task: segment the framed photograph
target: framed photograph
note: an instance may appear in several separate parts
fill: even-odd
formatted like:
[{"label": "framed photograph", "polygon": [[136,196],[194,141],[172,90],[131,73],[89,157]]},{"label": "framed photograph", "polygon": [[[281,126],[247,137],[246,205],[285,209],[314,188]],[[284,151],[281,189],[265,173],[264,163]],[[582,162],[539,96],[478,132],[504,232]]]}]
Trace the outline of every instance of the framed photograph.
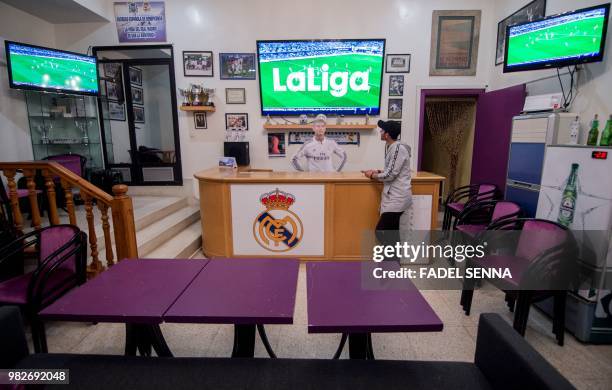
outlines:
[{"label": "framed photograph", "polygon": [[226,100],[226,104],[245,104],[246,102],[246,92],[245,88],[225,88]]},{"label": "framed photograph", "polygon": [[226,125],[226,130],[233,130],[248,131],[248,113],[225,113]]},{"label": "framed photograph", "polygon": [[129,72],[130,84],[140,86],[142,86],[142,70],[139,68],[133,67],[129,67]]},{"label": "framed photograph", "polygon": [[389,99],[388,102],[388,119],[400,119],[402,118],[402,114],[403,100],[401,99]]},{"label": "framed photograph", "polygon": [[207,129],[207,121],[206,112],[195,112],[194,114],[194,118],[195,128],[198,129]]},{"label": "framed photograph", "polygon": [[456,10],[451,11],[443,10],[434,10],[432,14],[432,28],[430,58],[430,76],[474,76],[476,72],[481,14],[480,10]]},{"label": "framed photograph", "polygon": [[386,54],[386,67],[385,69],[386,73],[410,73],[410,64],[411,54]]},{"label": "framed photograph", "polygon": [[123,104],[119,104],[115,102],[109,102],[108,105],[109,103],[108,109],[109,119],[115,121],[126,121],[125,107]]},{"label": "framed photograph", "polygon": [[133,106],[134,122],[135,123],[145,123],[145,114],[144,107]]},{"label": "framed photograph", "polygon": [[212,51],[183,51],[183,59],[184,77],[214,77],[213,60],[213,55]]},{"label": "framed photograph", "polygon": [[534,0],[498,23],[497,30],[497,40],[495,65],[501,65],[504,61],[506,33],[506,27],[512,25],[536,20],[544,17],[546,8],[546,0]]},{"label": "framed photograph", "polygon": [[268,157],[286,157],[286,152],[285,133],[268,133]]},{"label": "framed photograph", "polygon": [[133,86],[131,86],[132,102],[133,104],[140,105],[144,105],[144,101],[143,90],[144,89]]},{"label": "framed photograph", "polygon": [[403,96],[404,86],[404,76],[402,75],[391,75],[389,78],[389,91],[388,95],[391,96]]},{"label": "framed photograph", "polygon": [[256,79],[256,55],[252,53],[219,53],[220,63],[220,79],[225,80],[252,80]]},{"label": "framed photograph", "polygon": [[117,78],[117,76],[121,77],[121,63],[104,63],[103,66],[104,76],[109,77]]},{"label": "framed photograph", "polygon": [[106,96],[109,101],[113,101],[118,102],[116,101],[120,100],[120,95],[123,95],[122,91],[122,87],[120,84],[111,82],[112,81],[107,81],[105,82],[106,86]]}]

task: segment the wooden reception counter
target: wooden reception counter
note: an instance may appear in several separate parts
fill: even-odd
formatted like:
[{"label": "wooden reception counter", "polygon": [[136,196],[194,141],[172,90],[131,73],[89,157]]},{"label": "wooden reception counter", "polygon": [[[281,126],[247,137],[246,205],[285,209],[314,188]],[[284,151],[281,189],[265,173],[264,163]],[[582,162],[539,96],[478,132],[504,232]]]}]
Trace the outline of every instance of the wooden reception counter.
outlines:
[{"label": "wooden reception counter", "polygon": [[[377,223],[382,184],[366,178],[360,172],[323,173],[239,171],[228,169],[212,168],[195,174],[199,187],[202,230],[202,251],[209,257],[293,257],[315,260],[347,260],[362,258],[360,242],[366,231],[372,231]],[[413,229],[426,230],[436,227],[440,186],[443,177],[427,172],[418,172],[412,179],[413,203]]]}]

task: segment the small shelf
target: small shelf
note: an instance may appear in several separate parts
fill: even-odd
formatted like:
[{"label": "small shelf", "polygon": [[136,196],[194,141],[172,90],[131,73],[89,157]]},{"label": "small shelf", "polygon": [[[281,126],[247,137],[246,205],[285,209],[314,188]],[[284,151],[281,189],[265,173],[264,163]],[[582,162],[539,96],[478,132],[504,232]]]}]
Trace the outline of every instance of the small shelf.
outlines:
[{"label": "small shelf", "polygon": [[[327,129],[346,130],[371,130],[376,128],[378,126],[375,124],[329,124],[325,126]],[[312,130],[312,124],[301,125],[295,124],[264,124],[264,129],[269,130]]]},{"label": "small shelf", "polygon": [[33,143],[33,145],[40,146],[52,146],[59,145],[63,146],[68,145],[83,146],[96,145],[100,145],[100,143],[98,142],[90,142],[86,143],[78,142],[66,142],[68,143],[62,142],[56,142],[44,144],[45,143],[35,142],[37,143]]},{"label": "small shelf", "polygon": [[215,106],[187,106],[181,105],[180,108],[181,111],[190,112],[215,112],[216,110]]}]

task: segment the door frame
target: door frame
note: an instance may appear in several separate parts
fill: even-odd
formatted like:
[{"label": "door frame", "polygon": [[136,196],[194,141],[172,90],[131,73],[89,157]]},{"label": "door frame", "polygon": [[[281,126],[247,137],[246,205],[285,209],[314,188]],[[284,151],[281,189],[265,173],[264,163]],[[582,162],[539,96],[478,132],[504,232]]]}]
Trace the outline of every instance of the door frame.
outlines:
[{"label": "door frame", "polygon": [[[180,136],[176,90],[174,55],[173,45],[169,44],[161,44],[159,45],[128,45],[106,46],[94,46],[92,49],[92,55],[97,58],[98,51],[148,50],[153,49],[166,49],[170,51],[170,58],[162,58],[122,59],[97,60],[99,64],[119,62],[127,66],[123,66],[124,90],[126,110],[126,117],[130,133],[130,146],[133,150],[136,143],[136,136],[134,126],[131,99],[128,99],[128,92],[131,97],[131,86],[129,82],[129,67],[133,65],[168,65],[170,86],[172,116],[175,153],[175,162],[173,166],[174,181],[160,182],[142,182],[142,170],[135,172],[143,166],[133,163],[129,164],[132,175],[132,179],[137,178],[140,183],[129,182],[130,185],[145,186],[182,186],[183,184],[180,142]],[[109,164],[107,155],[104,122],[102,106],[102,100],[98,98],[98,107],[100,119],[101,137],[103,149],[104,166],[107,168],[118,167],[126,167],[126,164]],[[127,84],[124,80],[128,80]]]}]

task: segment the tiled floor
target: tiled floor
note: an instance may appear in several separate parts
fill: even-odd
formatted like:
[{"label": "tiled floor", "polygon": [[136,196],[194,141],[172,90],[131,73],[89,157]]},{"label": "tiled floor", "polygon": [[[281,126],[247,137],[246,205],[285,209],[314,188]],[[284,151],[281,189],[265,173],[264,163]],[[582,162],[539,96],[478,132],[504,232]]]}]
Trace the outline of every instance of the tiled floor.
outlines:
[{"label": "tiled floor", "polygon": [[[424,291],[423,294],[445,324],[443,332],[407,334],[403,333],[373,334],[373,347],[377,359],[473,361],[478,317],[481,312],[499,312],[510,322],[512,317],[506,308],[502,293],[492,288],[486,288],[475,293],[472,314],[468,317],[463,314],[459,305],[459,291]],[[528,341],[573,383],[578,389],[612,389],[612,346],[584,345],[573,337],[567,333],[565,347],[558,346],[550,330],[551,326],[549,319],[536,310],[532,308],[526,337]],[[330,359],[339,344],[340,334],[308,334],[307,329],[305,266],[300,267],[295,313],[293,325],[266,326],[268,337],[273,348],[279,357]],[[122,354],[124,342],[124,326],[119,324],[104,324],[64,323],[56,322],[48,324],[47,331],[50,352]],[[232,325],[218,325],[162,324],[162,329],[166,339],[175,356],[195,356],[226,357],[231,355],[233,335]],[[257,339],[256,356],[261,357],[267,356],[261,342]],[[342,356],[347,357],[347,347]]]}]

